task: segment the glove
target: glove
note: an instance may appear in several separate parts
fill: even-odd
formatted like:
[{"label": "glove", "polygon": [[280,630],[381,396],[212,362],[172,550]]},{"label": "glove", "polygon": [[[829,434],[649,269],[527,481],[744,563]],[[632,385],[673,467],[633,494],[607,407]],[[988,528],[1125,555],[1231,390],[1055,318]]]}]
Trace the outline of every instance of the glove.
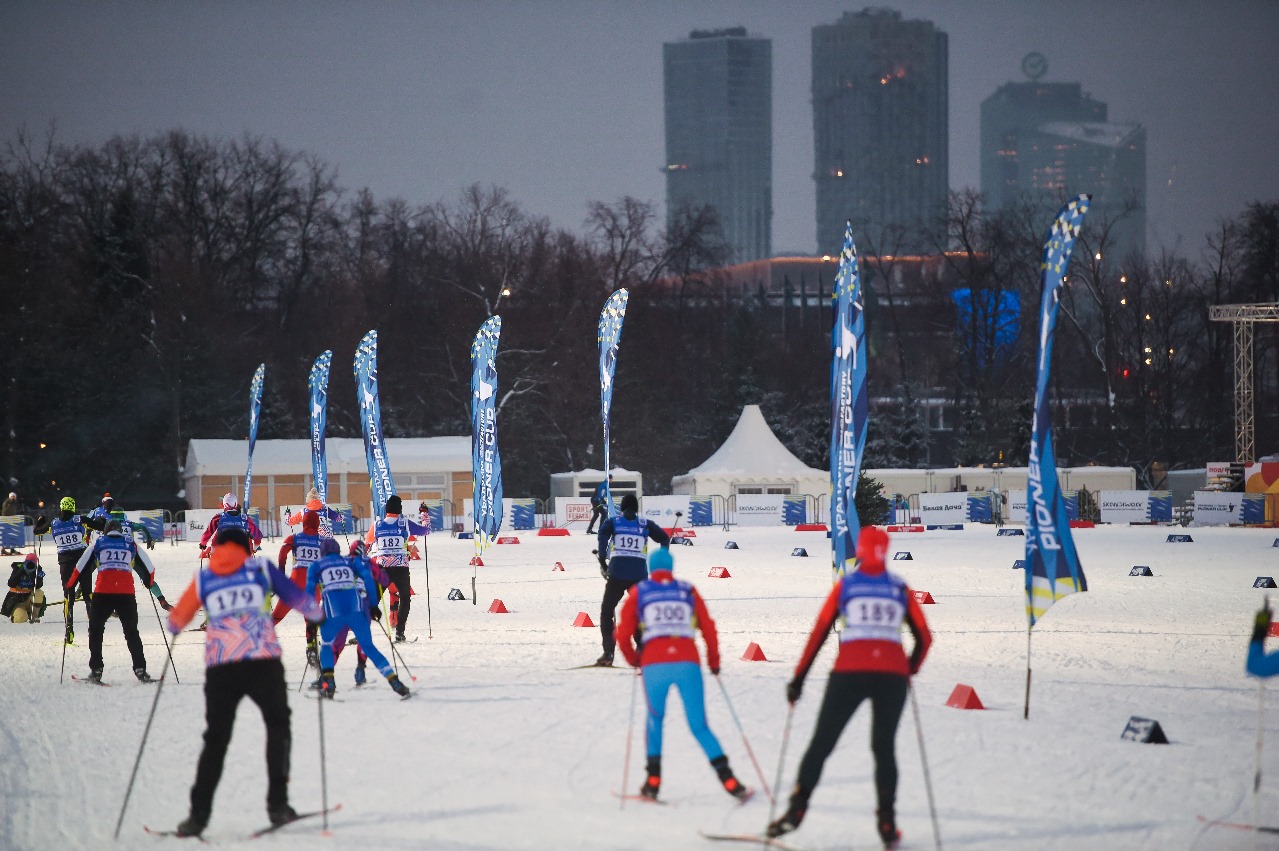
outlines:
[{"label": "glove", "polygon": [[206,559],[211,557],[211,547],[205,547],[201,549],[199,557],[201,559]]},{"label": "glove", "polygon": [[172,610],[173,606],[162,596],[158,598],[158,602],[160,606],[164,611],[168,612]]},{"label": "glove", "polygon": [[371,619],[375,621],[379,621],[382,617],[382,613],[379,607],[375,605],[370,607],[369,612]]},{"label": "glove", "polygon": [[801,679],[794,679],[787,684],[786,693],[788,702],[793,705],[799,701],[801,695],[803,683]]},{"label": "glove", "polygon": [[711,675],[718,677],[720,673],[720,666],[716,665],[709,668]]},{"label": "glove", "polygon": [[1259,609],[1255,617],[1253,633],[1250,640],[1253,642],[1260,642],[1264,640],[1269,632],[1273,618],[1273,614],[1268,604]]},{"label": "glove", "polygon": [[149,538],[146,543],[146,548],[149,550],[155,550],[155,538]]},{"label": "glove", "polygon": [[604,579],[609,579],[608,570],[608,562],[604,557],[599,558],[600,570],[601,574]]}]

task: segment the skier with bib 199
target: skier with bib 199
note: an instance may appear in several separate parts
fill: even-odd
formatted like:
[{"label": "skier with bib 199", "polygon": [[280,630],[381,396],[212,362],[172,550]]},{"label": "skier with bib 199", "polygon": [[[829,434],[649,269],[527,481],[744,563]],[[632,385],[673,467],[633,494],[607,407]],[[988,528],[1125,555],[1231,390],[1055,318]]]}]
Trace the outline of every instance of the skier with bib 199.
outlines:
[{"label": "skier with bib 199", "polygon": [[386,572],[398,596],[398,608],[393,621],[396,643],[405,641],[405,627],[411,604],[411,596],[408,543],[413,535],[430,535],[430,526],[403,516],[402,497],[393,493],[386,501],[384,516],[370,528],[366,536],[366,544],[372,548],[379,564]]},{"label": "skier with bib 199", "polygon": [[208,616],[205,649],[206,679],[204,690],[206,705],[206,732],[190,796],[190,813],[175,831],[180,836],[199,836],[209,822],[214,794],[219,783],[240,700],[246,696],[259,706],[266,727],[267,809],[272,825],[282,825],[299,817],[288,801],[289,760],[291,747],[290,714],[280,648],[270,616],[269,595],[274,592],[309,621],[321,621],[324,615],[315,600],[288,579],[269,559],[251,557],[251,540],[243,528],[229,525],[214,536],[208,565],[202,566],[170,614],[165,627],[174,635],[179,634],[203,606]]},{"label": "skier with bib 199", "polygon": [[353,633],[361,650],[371,659],[398,695],[409,697],[409,689],[399,679],[393,667],[373,643],[369,619],[380,619],[381,613],[376,604],[379,590],[366,560],[360,555],[343,557],[336,541],[327,538],[321,545],[322,556],[309,567],[305,592],[308,598],[313,597],[317,588],[321,590],[325,619],[321,627],[321,642],[319,656],[321,676],[314,686],[323,698],[333,698],[336,689],[334,675],[336,659],[335,647],[340,648],[345,644],[348,631]]},{"label": "skier with bib 199", "polygon": [[616,608],[631,587],[648,576],[646,557],[649,539],[665,548],[669,546],[670,536],[652,520],[638,518],[638,499],[634,493],[626,493],[620,500],[620,515],[602,521],[598,533],[596,551],[602,575],[607,582],[601,604],[600,624],[603,652],[596,662],[597,666],[612,667],[615,648],[614,628]]},{"label": "skier with bib 199", "polygon": [[707,664],[713,676],[719,676],[720,664],[716,628],[700,595],[691,584],[673,577],[673,558],[668,547],[655,550],[648,558],[649,577],[634,586],[623,603],[618,622],[617,641],[624,657],[632,666],[641,668],[648,709],[646,729],[647,757],[647,776],[639,795],[656,801],[661,781],[662,730],[667,696],[672,685],[679,690],[689,727],[727,792],[742,801],[752,794],[731,772],[728,759],[706,720],[700,660],[694,637],[700,629],[707,651]]},{"label": "skier with bib 199", "polygon": [[[797,829],[803,819],[827,758],[831,754],[843,729],[864,699],[872,703],[871,747],[874,758],[877,801],[877,830],[885,847],[894,848],[901,837],[895,822],[895,800],[898,774],[895,753],[895,736],[910,685],[910,677],[917,673],[931,645],[931,636],[922,609],[904,580],[886,570],[885,561],[889,539],[883,530],[870,525],[861,530],[856,548],[857,568],[837,581],[825,601],[787,689],[787,700],[794,705],[801,695],[803,682],[838,617],[843,624],[839,637],[839,651],[827,685],[810,744],[802,759],[786,812],[767,827],[767,835],[773,838]],[[914,635],[914,648],[908,657],[902,646],[901,633],[904,623]]]}]

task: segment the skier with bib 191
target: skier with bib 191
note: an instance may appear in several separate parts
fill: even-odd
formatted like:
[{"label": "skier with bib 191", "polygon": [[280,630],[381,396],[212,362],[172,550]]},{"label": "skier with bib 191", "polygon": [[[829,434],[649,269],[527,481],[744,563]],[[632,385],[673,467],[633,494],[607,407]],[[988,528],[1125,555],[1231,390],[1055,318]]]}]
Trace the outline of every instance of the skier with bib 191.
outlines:
[{"label": "skier with bib 191", "polygon": [[206,729],[190,797],[190,815],[176,828],[178,836],[199,836],[209,822],[214,794],[219,783],[240,700],[246,696],[257,704],[266,726],[267,810],[272,825],[286,824],[299,816],[288,802],[288,789],[291,727],[281,650],[270,616],[269,595],[273,592],[310,621],[321,621],[324,615],[315,600],[288,579],[269,559],[251,557],[251,539],[242,527],[228,525],[214,536],[208,564],[201,568],[170,614],[165,627],[176,637],[203,606],[208,616],[205,644],[206,679],[204,689],[206,705]]},{"label": "skier with bib 191", "polygon": [[[895,753],[895,736],[910,685],[910,677],[917,673],[931,645],[931,635],[921,607],[904,580],[886,570],[885,561],[889,539],[883,530],[870,525],[861,530],[856,548],[857,568],[837,581],[825,601],[787,689],[787,699],[793,706],[801,695],[803,682],[838,617],[842,624],[838,654],[826,688],[811,742],[801,761],[786,813],[767,826],[767,835],[773,838],[797,829],[803,819],[827,758],[831,754],[843,729],[864,699],[872,703],[871,747],[874,758],[877,801],[877,831],[886,848],[894,848],[901,837],[895,822],[895,800],[898,774]],[[903,648],[901,634],[904,623],[914,635],[914,648],[908,657]]]},{"label": "skier with bib 191", "polygon": [[634,493],[626,493],[620,500],[620,515],[602,521],[598,533],[596,551],[602,575],[607,582],[601,604],[600,624],[603,652],[596,662],[597,666],[608,667],[613,664],[615,645],[614,631],[616,607],[630,588],[648,576],[646,560],[648,541],[653,540],[665,548],[669,546],[670,536],[652,520],[638,518],[638,499]]},{"label": "skier with bib 191", "polygon": [[668,693],[672,685],[679,690],[689,727],[727,792],[742,801],[752,794],[731,772],[728,759],[706,720],[700,659],[694,638],[699,629],[706,645],[708,666],[713,676],[719,676],[720,664],[716,627],[700,595],[691,584],[673,577],[673,558],[668,548],[659,548],[648,557],[649,578],[636,583],[623,603],[618,622],[617,643],[629,664],[641,669],[648,708],[646,729],[647,776],[639,795],[656,801],[661,781],[662,730]]},{"label": "skier with bib 191", "polygon": [[386,572],[398,595],[398,608],[394,621],[396,643],[405,641],[405,628],[410,609],[411,597],[408,542],[413,535],[430,535],[430,526],[403,516],[402,497],[393,493],[386,501],[384,516],[370,528],[366,535],[366,542],[373,550],[379,564]]},{"label": "skier with bib 191", "polygon": [[407,698],[411,691],[400,681],[393,667],[373,643],[369,619],[380,619],[381,613],[376,604],[379,592],[368,563],[360,554],[344,558],[336,541],[327,538],[321,544],[322,556],[309,567],[305,592],[308,598],[313,597],[318,586],[321,592],[325,618],[321,628],[321,642],[319,656],[321,676],[314,686],[323,698],[332,698],[335,693],[334,669],[336,661],[335,647],[340,648],[345,644],[348,631],[354,634],[360,649],[371,659],[397,694]]}]

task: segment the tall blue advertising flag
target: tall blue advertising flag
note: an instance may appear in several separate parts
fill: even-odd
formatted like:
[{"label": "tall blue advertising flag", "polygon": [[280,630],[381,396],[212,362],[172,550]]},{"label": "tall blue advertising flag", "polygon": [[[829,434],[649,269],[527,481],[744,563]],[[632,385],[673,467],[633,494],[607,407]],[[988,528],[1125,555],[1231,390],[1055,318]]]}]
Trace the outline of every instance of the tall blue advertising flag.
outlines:
[{"label": "tall blue advertising flag", "polygon": [[1028,495],[1025,564],[1027,607],[1030,628],[1059,598],[1088,589],[1070,531],[1068,509],[1058,482],[1048,396],[1052,359],[1052,346],[1062,285],[1074,244],[1089,206],[1090,196],[1081,195],[1067,203],[1058,214],[1047,236],[1042,264],[1042,285],[1038,371],[1028,466]]},{"label": "tall blue advertising flag", "polygon": [[327,391],[332,355],[332,351],[325,351],[316,360],[311,369],[309,377],[310,409],[310,437],[314,485],[322,502],[327,503],[327,464],[325,440],[327,408]]},{"label": "tall blue advertising flag", "polygon": [[260,417],[265,368],[264,364],[260,364],[255,371],[251,384],[248,458],[241,505],[244,516],[248,516],[250,501],[253,457],[257,436]]},{"label": "tall blue advertising flag", "polygon": [[850,221],[846,230],[834,287],[835,317],[831,340],[832,350],[830,395],[831,411],[830,467],[831,485],[831,536],[835,575],[842,576],[846,570],[847,562],[855,556],[855,543],[861,527],[854,500],[866,442],[868,419],[866,344],[863,289],[860,281],[859,264]]},{"label": "tall blue advertising flag", "polygon": [[610,411],[612,401],[617,354],[628,301],[628,289],[618,289],[609,296],[600,314],[597,339],[599,344],[600,359],[599,365],[601,392],[601,407],[603,431],[603,459],[605,502],[611,517],[615,512],[607,477],[610,470]]},{"label": "tall blue advertising flag", "polygon": [[354,361],[354,369],[362,430],[375,515],[380,518],[385,510],[386,501],[396,493],[381,425],[377,378],[377,330],[371,330],[361,340],[357,348]]},{"label": "tall blue advertising flag", "polygon": [[472,372],[473,475],[474,487],[473,500],[474,526],[477,542],[495,537],[501,525],[503,509],[503,499],[500,456],[496,436],[496,402],[497,380],[495,360],[501,329],[501,317],[493,316],[487,319],[476,333],[471,352]]}]

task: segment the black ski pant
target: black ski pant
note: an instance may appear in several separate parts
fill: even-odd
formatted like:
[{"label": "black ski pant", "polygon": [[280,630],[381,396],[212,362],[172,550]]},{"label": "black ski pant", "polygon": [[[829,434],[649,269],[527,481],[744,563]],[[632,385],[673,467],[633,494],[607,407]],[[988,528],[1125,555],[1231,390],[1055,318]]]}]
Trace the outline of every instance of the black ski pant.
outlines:
[{"label": "black ski pant", "polygon": [[212,808],[213,798],[222,774],[227,749],[231,739],[238,704],[245,696],[257,704],[266,727],[266,756],[268,780],[267,809],[271,810],[287,805],[291,742],[290,711],[287,701],[287,693],[282,662],[278,658],[239,661],[207,668],[204,691],[206,700],[206,728],[203,748],[198,761],[195,782],[190,791],[191,814],[207,820]]},{"label": "black ski pant", "polygon": [[870,699],[872,709],[871,748],[875,762],[875,780],[879,811],[890,812],[894,809],[898,773],[895,755],[895,735],[905,703],[909,682],[907,677],[894,674],[874,672],[836,672],[831,673],[819,712],[811,742],[800,764],[797,782],[799,793],[806,798],[817,786],[824,763],[835,747],[841,733],[863,700]]},{"label": "black ski pant", "polygon": [[629,589],[642,580],[638,579],[619,579],[609,578],[606,583],[600,611],[600,628],[604,654],[611,657],[615,654],[615,640],[614,636],[616,608]]},{"label": "black ski pant", "polygon": [[608,508],[602,503],[592,507],[592,513],[586,530],[588,534],[594,532],[597,521],[601,522],[608,518]]},{"label": "black ski pant", "polygon": [[78,589],[82,597],[87,614],[90,610],[90,605],[92,594],[93,571],[87,570],[82,572],[75,588],[67,589],[66,584],[74,571],[76,565],[84,550],[77,550],[57,553],[62,585],[65,593],[64,613],[67,629],[72,629],[74,624],[74,616],[73,611],[75,594]]},{"label": "black ski pant", "polygon": [[90,606],[89,626],[90,670],[95,671],[103,670],[102,645],[106,623],[113,613],[118,616],[132,658],[133,670],[146,669],[145,653],[138,629],[138,609],[134,594],[104,593],[94,593]]},{"label": "black ski pant", "polygon": [[409,614],[411,597],[409,567],[405,565],[399,566],[385,567],[391,585],[395,586],[398,596],[398,604],[395,629],[397,635],[404,633],[407,618]]}]

